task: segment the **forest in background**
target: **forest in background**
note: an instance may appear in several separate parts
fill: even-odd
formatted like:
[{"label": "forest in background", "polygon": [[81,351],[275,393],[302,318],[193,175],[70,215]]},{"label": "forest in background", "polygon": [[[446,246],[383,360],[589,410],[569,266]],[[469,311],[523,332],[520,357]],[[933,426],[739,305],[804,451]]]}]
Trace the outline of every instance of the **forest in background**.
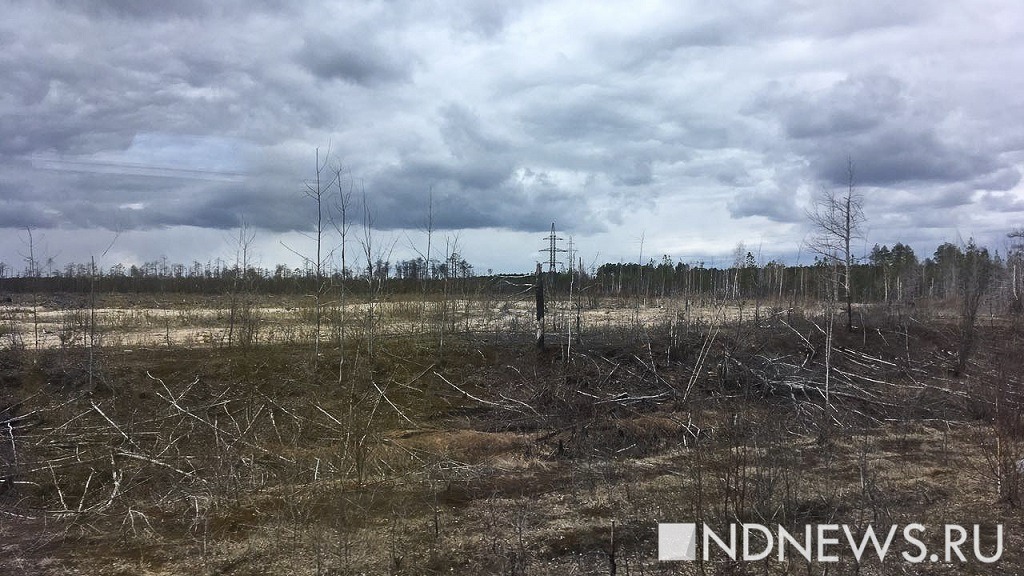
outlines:
[{"label": "forest in background", "polygon": [[[130,266],[116,264],[105,268],[91,264],[69,263],[60,267],[27,259],[21,270],[0,262],[0,293],[71,292],[222,294],[240,291],[265,294],[296,295],[334,289],[357,295],[368,292],[400,294],[419,293],[442,294],[456,286],[465,293],[501,289],[501,280],[513,275],[478,274],[474,266],[455,252],[442,259],[378,260],[362,268],[324,269],[319,275],[311,259],[302,267],[290,268],[282,263],[270,268],[217,259],[205,262],[174,263],[161,259]],[[787,265],[778,261],[759,262],[753,253],[738,250],[731,267],[707,267],[702,263],[677,262],[667,255],[643,263],[606,263],[596,267],[571,266],[547,275],[548,282],[556,290],[574,283],[591,296],[663,298],[685,295],[717,300],[792,299],[829,299],[833,265],[823,257],[808,265]],[[1024,245],[1021,232],[1013,232],[1004,255],[969,240],[965,245],[944,242],[929,256],[921,259],[908,244],[874,245],[867,258],[852,264],[850,276],[851,295],[856,302],[913,304],[920,297],[943,300],[956,297],[979,282],[991,300],[1020,311],[1024,279]]]}]

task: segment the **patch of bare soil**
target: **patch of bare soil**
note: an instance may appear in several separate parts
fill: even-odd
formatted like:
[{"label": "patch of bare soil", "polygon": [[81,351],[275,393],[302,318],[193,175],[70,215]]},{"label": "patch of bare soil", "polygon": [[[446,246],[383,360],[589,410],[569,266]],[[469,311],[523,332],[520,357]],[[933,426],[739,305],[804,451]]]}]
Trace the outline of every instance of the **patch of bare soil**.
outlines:
[{"label": "patch of bare soil", "polygon": [[[220,297],[158,300],[154,298],[128,299],[108,295],[96,306],[80,295],[27,300],[22,296],[17,304],[0,305],[0,348],[61,349],[80,347],[114,347],[131,349],[143,347],[218,347],[287,344],[312,341],[316,326],[316,314],[311,299],[275,299],[282,302],[265,302],[254,297],[231,299]],[[346,324],[349,331],[393,336],[430,333],[442,329],[458,333],[528,334],[534,330],[534,305],[526,300],[482,301],[469,299],[429,300],[387,300],[341,304],[337,300],[323,303],[321,313],[321,340],[337,340],[341,324]],[[769,317],[779,310],[741,304],[711,305],[664,299],[646,304],[610,301],[597,306],[577,309],[571,302],[555,301],[550,303],[549,317],[559,331],[602,331],[642,329],[646,326],[702,323],[719,324]]]}]

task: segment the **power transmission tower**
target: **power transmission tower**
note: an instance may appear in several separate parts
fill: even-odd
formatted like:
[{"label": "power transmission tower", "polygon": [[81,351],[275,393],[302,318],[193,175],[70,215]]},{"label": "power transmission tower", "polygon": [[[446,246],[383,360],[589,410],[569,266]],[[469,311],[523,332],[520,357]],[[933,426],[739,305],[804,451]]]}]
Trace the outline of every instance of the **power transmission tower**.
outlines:
[{"label": "power transmission tower", "polygon": [[549,274],[552,278],[556,272],[557,253],[561,252],[565,252],[568,250],[557,247],[557,241],[564,239],[557,236],[555,232],[555,224],[552,222],[550,235],[544,239],[548,241],[548,248],[541,249],[540,252],[548,252],[549,270]]}]

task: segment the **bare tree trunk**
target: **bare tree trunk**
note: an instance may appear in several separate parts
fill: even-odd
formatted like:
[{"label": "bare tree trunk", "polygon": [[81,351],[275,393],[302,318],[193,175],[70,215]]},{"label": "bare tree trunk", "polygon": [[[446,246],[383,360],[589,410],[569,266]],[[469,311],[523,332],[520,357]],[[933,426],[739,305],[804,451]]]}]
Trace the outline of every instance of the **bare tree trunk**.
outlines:
[{"label": "bare tree trunk", "polygon": [[96,305],[95,290],[96,270],[95,259],[91,255],[90,260],[90,310],[89,329],[88,382],[88,389],[93,391],[94,380],[95,338],[96,316]]},{"label": "bare tree trunk", "polygon": [[339,321],[339,343],[338,382],[342,383],[343,377],[344,365],[346,361],[345,347],[346,341],[347,308],[347,290],[346,286],[347,272],[347,261],[348,209],[351,202],[352,186],[350,181],[348,190],[346,192],[342,179],[342,167],[338,167],[335,171],[335,181],[338,187],[338,197],[336,208],[340,216],[340,224],[335,220],[334,225],[341,238],[341,285]]},{"label": "bare tree trunk", "polygon": [[363,238],[361,242],[367,265],[367,286],[368,290],[367,323],[367,355],[372,360],[374,349],[374,309],[375,299],[373,282],[374,270],[373,254],[372,221],[365,190],[362,192],[363,214]]},{"label": "bare tree trunk", "polygon": [[31,227],[26,227],[28,238],[28,245],[29,253],[27,261],[32,284],[32,308],[34,341],[34,348],[38,353],[39,347],[38,295],[36,289],[38,282],[39,273],[38,266],[34,253],[34,240]]},{"label": "bare tree trunk", "polygon": [[323,219],[323,212],[322,208],[323,192],[321,185],[321,172],[323,168],[319,159],[319,149],[316,149],[316,176],[315,189],[310,191],[311,197],[315,200],[317,207],[316,251],[315,274],[316,278],[315,295],[315,321],[313,371],[316,372],[320,354],[319,350],[321,329],[321,297],[323,281],[323,262],[321,253],[322,247]]},{"label": "bare tree trunk", "polygon": [[[835,284],[839,283],[839,272],[835,269],[842,265],[842,281],[847,319],[847,329],[851,332],[853,328],[852,315],[852,271],[854,260],[852,241],[860,235],[864,218],[861,197],[855,192],[853,163],[851,158],[848,163],[848,187],[846,193],[840,193],[833,190],[825,191],[814,201],[813,211],[807,212],[812,224],[816,230],[813,238],[808,242],[808,247],[833,266]],[[832,288],[834,294],[838,294],[838,284]]]},{"label": "bare tree trunk", "polygon": [[852,319],[852,283],[851,272],[853,259],[851,249],[852,225],[851,221],[852,215],[852,205],[853,186],[852,163],[850,169],[850,176],[849,191],[845,199],[845,207],[844,214],[845,218],[844,233],[844,259],[845,270],[844,283],[846,303],[847,321],[847,330],[851,332],[853,328]]},{"label": "bare tree trunk", "polygon": [[538,263],[536,269],[535,291],[536,297],[536,345],[538,349],[544,350],[544,293],[542,265]]},{"label": "bare tree trunk", "polygon": [[[568,297],[567,301],[571,313],[573,306],[573,292],[575,285],[575,273],[573,269],[571,251],[570,256],[569,276],[570,276]],[[565,362],[568,362],[571,355],[571,351],[573,332],[572,320],[567,318],[565,322],[567,334],[566,341],[566,351]]]}]

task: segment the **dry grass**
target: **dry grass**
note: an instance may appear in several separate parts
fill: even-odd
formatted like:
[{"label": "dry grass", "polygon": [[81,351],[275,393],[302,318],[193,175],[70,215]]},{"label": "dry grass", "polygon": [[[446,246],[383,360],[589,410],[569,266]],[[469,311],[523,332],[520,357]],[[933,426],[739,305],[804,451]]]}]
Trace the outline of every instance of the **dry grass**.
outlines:
[{"label": "dry grass", "polygon": [[[253,295],[163,298],[147,295],[129,299],[122,295],[104,295],[92,309],[87,298],[69,296],[42,298],[36,307],[23,298],[13,305],[0,305],[4,320],[0,330],[0,349],[7,348],[15,336],[29,348],[50,349],[88,345],[89,339],[95,337],[95,346],[129,348],[161,346],[169,348],[223,347],[232,345],[232,333],[244,323],[238,309],[252,313],[257,345],[309,343],[313,338],[316,315],[312,299],[299,297],[258,297]],[[490,299],[424,297],[407,299],[393,297],[371,302],[351,298],[343,309],[339,300],[321,303],[325,326],[320,337],[336,340],[338,327],[344,319],[350,331],[393,336],[406,336],[444,331],[455,333],[527,333],[533,329],[534,304],[526,298]],[[610,299],[579,310],[579,326],[587,331],[642,330],[647,326],[680,323],[721,324],[768,317],[773,311],[745,303],[714,304],[675,300],[652,300],[648,306],[618,299]],[[568,302],[553,302],[548,318],[560,332],[576,322],[575,313]],[[372,328],[364,322],[369,315],[374,319]]]},{"label": "dry grass", "polygon": [[[1020,395],[1019,335],[1012,326],[991,324],[970,372],[960,378],[950,375],[949,332],[942,324],[905,323],[866,314],[870,329],[836,335],[832,379],[834,407],[826,410],[820,393],[824,372],[820,318],[776,311],[704,316],[676,304],[639,313],[626,307],[590,310],[582,342],[537,353],[527,329],[498,336],[493,326],[467,322],[438,349],[435,322],[419,314],[436,303],[383,304],[373,347],[357,327],[362,309],[352,308],[353,323],[339,375],[340,349],[327,345],[313,372],[311,347],[301,341],[240,347],[172,346],[93,350],[74,345],[36,352],[16,347],[0,353],[0,572],[27,574],[89,573],[100,574],[380,574],[608,574],[665,574],[820,573],[824,567],[769,561],[747,564],[657,563],[657,522],[696,521],[719,527],[738,520],[798,527],[808,523],[1005,525],[1005,554],[1000,565],[931,565],[929,574],[1012,573],[1024,570],[1024,537],[1015,460],[1023,455]],[[886,574],[915,567],[843,560],[830,574]],[[426,328],[386,330],[387,323]],[[515,305],[493,313],[514,316]]]}]

